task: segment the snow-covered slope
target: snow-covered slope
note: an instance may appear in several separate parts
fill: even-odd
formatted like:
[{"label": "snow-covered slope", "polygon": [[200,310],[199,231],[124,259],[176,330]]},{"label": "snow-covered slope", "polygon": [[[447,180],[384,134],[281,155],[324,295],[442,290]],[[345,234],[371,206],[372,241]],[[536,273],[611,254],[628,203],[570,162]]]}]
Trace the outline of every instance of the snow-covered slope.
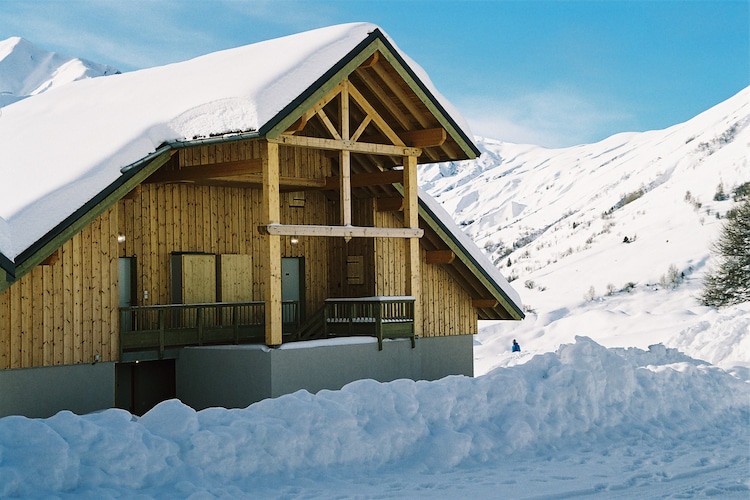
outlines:
[{"label": "snow-covered slope", "polygon": [[[532,350],[537,338],[545,336],[544,348],[559,334],[553,345],[572,341],[574,334],[589,335],[610,346],[635,345],[644,346],[673,338],[676,344],[683,329],[692,328],[702,312],[695,297],[700,291],[701,277],[711,263],[711,245],[733,200],[715,201],[717,193],[731,194],[734,189],[750,180],[750,86],[726,101],[684,123],[659,131],[618,134],[598,143],[561,149],[552,149],[480,139],[481,159],[473,163],[432,165],[421,172],[422,187],[436,197],[512,281],[531,313],[522,324],[485,329],[478,339],[482,346],[498,341],[509,348],[510,337],[517,336]],[[504,362],[492,347],[484,360],[481,346],[477,348],[479,373]],[[680,281],[675,291],[669,279],[670,267]]]},{"label": "snow-covered slope", "polygon": [[0,108],[29,96],[36,95],[74,81],[101,76],[121,73],[116,69],[110,66],[95,63],[85,60],[66,56],[38,48],[30,42],[20,37],[13,37],[0,41]]}]

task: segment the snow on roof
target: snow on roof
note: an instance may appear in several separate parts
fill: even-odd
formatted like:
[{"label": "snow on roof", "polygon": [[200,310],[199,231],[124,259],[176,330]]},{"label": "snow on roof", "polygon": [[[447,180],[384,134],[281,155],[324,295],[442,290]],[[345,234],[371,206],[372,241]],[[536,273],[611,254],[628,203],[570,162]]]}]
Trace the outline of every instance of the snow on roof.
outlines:
[{"label": "snow on roof", "polygon": [[[180,63],[72,83],[2,108],[0,118],[0,253],[13,260],[120,176],[122,168],[147,156],[162,143],[236,131],[259,130],[379,27],[368,23],[354,23],[329,27],[210,54]],[[467,136],[472,137],[463,119],[443,96],[437,92],[424,71],[403,53],[399,54]]]},{"label": "snow on roof", "polygon": [[454,237],[457,244],[460,245],[486,275],[499,286],[508,299],[520,309],[523,305],[520,296],[504,277],[496,266],[492,264],[487,256],[483,253],[472,239],[463,231],[459,228],[450,215],[434,198],[425,191],[419,188],[419,197],[424,206],[429,209],[438,220]]}]

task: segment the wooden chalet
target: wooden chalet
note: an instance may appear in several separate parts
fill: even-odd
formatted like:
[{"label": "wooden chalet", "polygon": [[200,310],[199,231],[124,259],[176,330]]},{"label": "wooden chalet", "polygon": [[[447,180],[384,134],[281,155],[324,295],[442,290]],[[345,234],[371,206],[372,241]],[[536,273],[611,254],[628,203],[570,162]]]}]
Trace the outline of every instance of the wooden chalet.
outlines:
[{"label": "wooden chalet", "polygon": [[313,81],[253,130],[208,131],[202,136],[169,138],[136,161],[120,165],[115,180],[86,196],[86,201],[14,256],[0,255],[0,373],[0,416],[17,413],[43,417],[61,409],[83,412],[116,405],[140,414],[161,399],[175,396],[198,408],[214,405],[238,406],[299,389],[337,388],[354,379],[437,378],[453,373],[473,374],[472,339],[479,319],[523,319],[520,303],[513,289],[418,187],[419,164],[472,159],[479,153],[457,115],[378,27],[354,25],[356,37],[344,55],[319,70]]}]

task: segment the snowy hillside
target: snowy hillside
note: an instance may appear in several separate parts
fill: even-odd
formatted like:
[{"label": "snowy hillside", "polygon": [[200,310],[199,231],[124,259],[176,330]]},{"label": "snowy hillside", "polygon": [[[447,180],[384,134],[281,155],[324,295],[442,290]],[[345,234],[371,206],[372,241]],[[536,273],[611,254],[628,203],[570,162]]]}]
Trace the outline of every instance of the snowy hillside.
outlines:
[{"label": "snowy hillside", "polygon": [[29,96],[36,95],[65,84],[78,80],[119,73],[116,69],[106,65],[97,64],[86,60],[65,56],[38,48],[27,40],[19,37],[13,37],[0,41],[0,108]]},{"label": "snowy hillside", "polygon": [[[735,96],[687,122],[659,131],[618,134],[598,143],[555,150],[483,139],[478,140],[483,153],[479,161],[428,166],[421,173],[422,187],[437,198],[512,282],[530,313],[523,325],[500,325],[484,328],[478,339],[476,369],[481,373],[509,361],[496,356],[497,347],[487,345],[499,341],[505,351],[515,335],[532,352],[537,339],[544,334],[543,348],[572,341],[575,335],[588,335],[609,346],[647,346],[658,341],[678,345],[682,330],[695,327],[703,312],[695,298],[700,289],[702,275],[710,264],[710,247],[732,202],[731,196],[722,201],[714,201],[750,180],[750,87]],[[726,363],[750,367],[748,355],[735,352]],[[700,355],[690,346],[682,345],[691,355]],[[668,278],[676,272],[678,284]]]}]

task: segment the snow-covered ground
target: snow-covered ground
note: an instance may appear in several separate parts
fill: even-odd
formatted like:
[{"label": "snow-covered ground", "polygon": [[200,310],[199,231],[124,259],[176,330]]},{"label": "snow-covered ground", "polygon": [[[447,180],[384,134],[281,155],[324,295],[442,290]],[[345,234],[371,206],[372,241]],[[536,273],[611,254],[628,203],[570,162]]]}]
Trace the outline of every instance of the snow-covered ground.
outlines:
[{"label": "snow-covered ground", "polygon": [[606,348],[587,337],[577,337],[574,342],[537,356],[499,354],[508,364],[476,378],[455,376],[432,382],[400,380],[385,384],[363,379],[336,391],[322,391],[315,395],[302,391],[235,410],[212,408],[197,412],[175,400],[162,403],[140,418],[115,409],[80,417],[65,411],[45,420],[10,417],[0,418],[0,497],[279,498],[557,498],[584,496],[595,498],[687,498],[709,496],[744,499],[750,495],[750,406],[748,384],[722,369],[660,345],[645,349]]}]

